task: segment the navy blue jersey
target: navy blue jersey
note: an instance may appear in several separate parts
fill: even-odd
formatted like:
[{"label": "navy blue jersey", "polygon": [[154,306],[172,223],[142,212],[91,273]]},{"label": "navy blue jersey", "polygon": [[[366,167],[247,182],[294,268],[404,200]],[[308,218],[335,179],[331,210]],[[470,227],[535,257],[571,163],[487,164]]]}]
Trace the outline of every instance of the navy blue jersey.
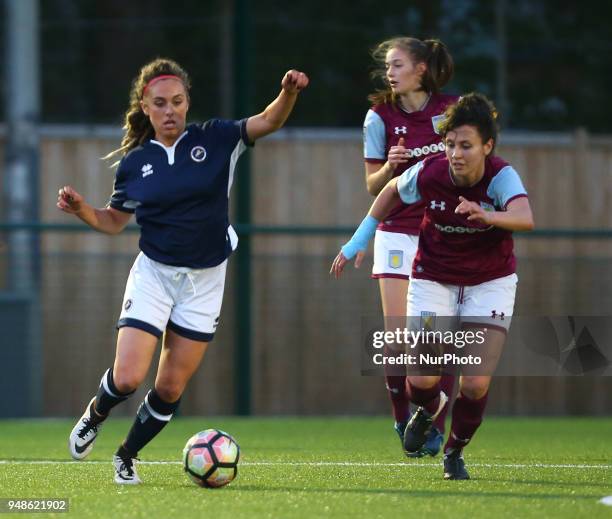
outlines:
[{"label": "navy blue jersey", "polygon": [[237,159],[249,144],[246,132],[246,119],[235,121],[213,119],[201,124],[190,124],[172,147],[167,147],[153,139],[132,150],[122,159],[117,170],[113,192],[108,205],[117,210],[136,214],[136,220],[141,229],[140,248],[151,259],[169,265],[196,268],[210,268],[224,261],[237,246],[237,235],[229,223],[228,200]]}]

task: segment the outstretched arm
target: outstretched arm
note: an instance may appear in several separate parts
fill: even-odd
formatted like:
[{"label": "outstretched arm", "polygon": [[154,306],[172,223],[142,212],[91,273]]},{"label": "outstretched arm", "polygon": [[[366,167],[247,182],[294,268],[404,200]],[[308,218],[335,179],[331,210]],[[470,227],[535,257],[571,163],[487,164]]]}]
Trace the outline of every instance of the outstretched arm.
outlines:
[{"label": "outstretched arm", "polygon": [[344,245],[334,260],[330,269],[330,274],[333,274],[335,278],[339,278],[346,264],[351,259],[355,257],[355,267],[359,269],[370,239],[374,236],[378,223],[385,218],[390,211],[399,203],[400,197],[397,188],[397,177],[389,181],[379,194],[372,205],[367,215],[353,235],[351,239]]},{"label": "outstretched arm", "polygon": [[267,106],[263,112],[254,116],[248,118],[246,125],[246,130],[248,138],[252,142],[279,129],[283,126],[291,112],[296,101],[298,93],[309,84],[309,78],[302,72],[291,70],[286,73],[281,82],[282,89],[278,97]]},{"label": "outstretched arm", "polygon": [[101,232],[108,234],[117,234],[123,230],[131,218],[131,214],[114,209],[109,207],[98,209],[85,202],[83,196],[81,195],[70,186],[65,186],[59,190],[58,196],[57,207],[66,213],[75,215],[91,227]]},{"label": "outstretched arm", "polygon": [[398,205],[401,201],[397,186],[398,178],[394,178],[388,182],[384,188],[379,193],[371,207],[368,214],[380,221],[384,219],[394,207]]}]

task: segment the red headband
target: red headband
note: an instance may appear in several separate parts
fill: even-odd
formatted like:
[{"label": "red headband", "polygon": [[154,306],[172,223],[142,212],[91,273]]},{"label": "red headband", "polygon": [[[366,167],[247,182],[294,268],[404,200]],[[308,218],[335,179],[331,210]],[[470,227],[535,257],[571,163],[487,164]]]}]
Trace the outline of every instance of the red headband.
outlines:
[{"label": "red headband", "polygon": [[182,82],[181,78],[175,75],[162,75],[152,78],[144,87],[142,93],[143,97],[148,87],[152,86],[152,85],[160,80],[167,79],[176,79]]}]

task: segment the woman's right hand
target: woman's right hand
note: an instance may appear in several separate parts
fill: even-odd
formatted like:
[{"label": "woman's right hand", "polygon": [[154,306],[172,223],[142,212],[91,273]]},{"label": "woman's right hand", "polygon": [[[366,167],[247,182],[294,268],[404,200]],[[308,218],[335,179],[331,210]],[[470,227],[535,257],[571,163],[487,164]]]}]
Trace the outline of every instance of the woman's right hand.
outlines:
[{"label": "woman's right hand", "polygon": [[57,207],[61,210],[69,214],[75,214],[80,211],[84,202],[84,197],[70,186],[64,186],[59,191],[58,196]]},{"label": "woman's right hand", "polygon": [[[343,271],[345,266],[349,261],[344,255],[341,250],[334,260],[331,266],[329,273],[337,279],[339,279]],[[365,251],[360,251],[356,253],[354,267],[358,269],[361,265],[365,255]]]},{"label": "woman's right hand", "polygon": [[404,145],[404,139],[402,136],[399,140],[397,145],[390,147],[388,154],[387,161],[392,169],[395,170],[399,164],[406,163],[408,160],[407,151]]}]

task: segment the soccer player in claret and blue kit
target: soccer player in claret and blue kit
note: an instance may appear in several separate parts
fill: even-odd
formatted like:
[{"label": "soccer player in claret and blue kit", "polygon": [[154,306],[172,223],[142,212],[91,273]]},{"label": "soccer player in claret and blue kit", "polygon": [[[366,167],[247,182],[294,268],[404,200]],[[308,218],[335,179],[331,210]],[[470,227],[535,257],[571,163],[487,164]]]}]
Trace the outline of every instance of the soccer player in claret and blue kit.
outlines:
[{"label": "soccer player in claret and blue kit", "polygon": [[[424,159],[387,183],[353,236],[333,261],[331,272],[338,278],[349,260],[355,257],[355,265],[359,266],[377,226],[400,200],[406,204],[425,202],[425,213],[420,228],[418,249],[413,265],[408,295],[408,313],[416,322],[422,315],[456,317],[461,327],[485,338],[485,347],[481,349],[489,371],[467,369],[461,373],[458,396],[453,406],[451,428],[444,450],[444,479],[470,479],[461,454],[482,422],[491,380],[491,370],[500,354],[512,316],[517,282],[512,232],[533,230],[534,223],[526,191],[515,169],[502,159],[493,155],[497,134],[496,110],[484,95],[473,93],[462,97],[448,109],[440,130],[445,144],[445,154]],[[404,434],[404,449],[416,453],[424,445],[434,417],[447,403],[440,390],[440,376],[435,374],[409,375],[408,382],[412,400],[419,407],[410,420]],[[428,409],[437,408],[433,415]]]},{"label": "soccer player in claret and blue kit", "polygon": [[88,204],[73,187],[60,188],[57,205],[64,212],[75,215],[96,230],[109,234],[121,233],[134,213],[140,229],[140,252],[129,274],[118,324],[119,330],[114,365],[103,374],[97,393],[91,400],[70,434],[69,449],[74,459],[83,459],[91,452],[103,422],[113,408],[130,397],[143,381],[151,365],[159,337],[164,335],[155,384],[142,401],[131,430],[114,455],[115,482],[119,484],[140,484],[135,462],[138,452],[160,432],[176,412],[185,387],[199,365],[218,325],[228,257],[237,246],[237,236],[228,220],[228,199],[238,158],[254,141],[282,127],[292,110],[300,91],[308,85],[308,77],[303,73],[292,69],[282,77],[280,94],[259,114],[240,120],[212,119],[202,124],[185,124],[190,102],[190,80],[186,72],[173,60],[157,59],[142,68],[132,86],[130,104],[125,117],[125,136],[117,153],[122,157],[117,168],[113,193],[107,206],[98,210]]},{"label": "soccer player in claret and blue kit", "polygon": [[[368,96],[372,106],[366,115],[363,129],[366,181],[368,192],[376,197],[390,179],[400,175],[407,169],[426,157],[441,153],[445,149],[439,131],[446,107],[458,100],[458,96],[445,94],[440,91],[452,77],[454,67],[452,58],[445,45],[437,39],[422,40],[410,37],[397,37],[382,42],[371,52],[376,65],[373,76],[383,82],[385,87]],[[425,207],[423,202],[406,205],[400,201],[378,225],[374,241],[374,261],[371,278],[378,279],[386,330],[395,330],[406,314],[407,296],[410,274],[417,247],[419,230]],[[403,435],[410,416],[410,401],[405,373],[399,365],[385,364],[385,379],[395,421],[394,427],[403,445]],[[435,456],[442,446],[446,412],[445,406],[436,417],[423,448],[417,452],[405,452],[410,458],[427,454]],[[448,374],[442,376],[441,385],[444,395],[451,398],[456,376]],[[400,355],[403,351],[399,345],[385,345],[386,355]]]}]

